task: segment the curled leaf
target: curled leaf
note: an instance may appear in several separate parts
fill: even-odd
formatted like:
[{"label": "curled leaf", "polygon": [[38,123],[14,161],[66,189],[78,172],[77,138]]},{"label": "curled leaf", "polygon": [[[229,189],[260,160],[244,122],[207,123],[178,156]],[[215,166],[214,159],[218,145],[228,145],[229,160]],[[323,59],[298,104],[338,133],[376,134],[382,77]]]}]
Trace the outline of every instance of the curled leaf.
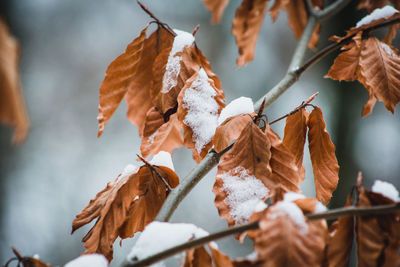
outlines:
[{"label": "curled leaf", "polygon": [[207,8],[212,14],[212,20],[211,18],[212,23],[218,23],[221,19],[223,15],[223,13],[225,9],[228,4],[229,0],[202,0],[205,5]]}]

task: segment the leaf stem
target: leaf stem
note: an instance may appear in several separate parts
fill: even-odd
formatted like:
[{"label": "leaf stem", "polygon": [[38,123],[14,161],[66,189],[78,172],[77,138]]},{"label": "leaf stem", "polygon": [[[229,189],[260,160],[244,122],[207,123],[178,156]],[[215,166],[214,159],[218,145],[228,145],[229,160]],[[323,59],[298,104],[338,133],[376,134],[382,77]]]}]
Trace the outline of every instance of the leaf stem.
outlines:
[{"label": "leaf stem", "polygon": [[157,23],[159,25],[169,32],[169,33],[175,37],[177,35],[171,27],[167,24],[163,22],[157,17],[154,14],[150,9],[138,0],[137,1],[138,5],[142,8],[142,10],[146,12],[150,17],[154,19]]},{"label": "leaf stem", "polygon": [[[168,249],[136,262],[130,261],[125,261],[123,267],[135,267],[146,266],[154,263],[191,248],[195,248],[216,240],[232,235],[242,233],[246,231],[259,229],[259,221],[255,221],[250,223],[229,228],[209,235],[201,238],[195,239],[177,246]],[[392,212],[400,210],[400,203],[393,204],[368,207],[358,207],[352,206],[329,210],[325,212],[305,214],[305,215],[310,221],[322,219],[333,219],[344,216],[366,216]]]}]

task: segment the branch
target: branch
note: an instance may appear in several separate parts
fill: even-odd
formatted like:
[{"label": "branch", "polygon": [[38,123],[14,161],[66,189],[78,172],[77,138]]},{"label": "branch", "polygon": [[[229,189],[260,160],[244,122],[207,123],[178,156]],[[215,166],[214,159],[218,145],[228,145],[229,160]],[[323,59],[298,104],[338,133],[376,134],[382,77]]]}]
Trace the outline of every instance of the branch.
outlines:
[{"label": "branch", "polygon": [[[146,266],[167,258],[191,248],[198,247],[208,243],[231,235],[238,234],[251,230],[256,230],[259,226],[259,221],[255,221],[247,224],[229,228],[209,235],[201,238],[196,239],[168,249],[144,259],[136,262],[125,262],[123,266],[126,267],[135,267]],[[322,219],[332,219],[344,216],[366,216],[392,212],[395,211],[400,210],[400,202],[395,204],[366,207],[345,207],[326,211],[326,212],[306,214],[305,216],[311,221]]]},{"label": "branch", "polygon": [[171,27],[167,24],[163,22],[150,11],[150,9],[138,0],[137,1],[137,2],[142,9],[144,11],[152,18],[156,21],[158,25],[159,25],[169,32],[171,35],[175,36],[177,35]]}]

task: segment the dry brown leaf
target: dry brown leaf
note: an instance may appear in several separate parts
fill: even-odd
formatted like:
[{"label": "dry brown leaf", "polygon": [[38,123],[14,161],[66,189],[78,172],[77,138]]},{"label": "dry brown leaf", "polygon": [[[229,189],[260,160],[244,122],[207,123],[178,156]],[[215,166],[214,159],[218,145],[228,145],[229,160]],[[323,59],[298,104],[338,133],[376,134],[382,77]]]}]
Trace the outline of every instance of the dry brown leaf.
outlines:
[{"label": "dry brown leaf", "polygon": [[169,121],[165,122],[163,114],[158,111],[156,107],[152,107],[148,112],[146,116],[146,121],[143,133],[142,143],[140,148],[143,157],[147,157],[151,155],[155,155],[161,151],[166,151],[172,154],[173,150],[183,145],[183,138],[181,134],[181,126],[177,118],[177,114],[174,114],[169,117]]},{"label": "dry brown leaf", "polygon": [[178,120],[182,123],[184,134],[184,145],[193,151],[193,157],[198,163],[206,156],[208,151],[212,146],[212,138],[215,131],[211,131],[212,128],[217,126],[218,116],[225,105],[224,100],[225,97],[223,91],[216,87],[213,80],[209,78],[205,70],[202,68],[189,79],[188,79],[178,98]]},{"label": "dry brown leaf", "polygon": [[387,33],[382,40],[384,42],[388,44],[391,44],[394,39],[396,38],[398,31],[400,27],[400,25],[399,24],[395,24],[390,26],[388,31]]},{"label": "dry brown leaf", "polygon": [[[345,216],[341,217],[329,227],[330,237],[327,245],[326,252],[326,266],[335,267],[348,266],[352,247],[354,232],[354,220],[352,216]],[[349,196],[346,202],[345,207],[351,206],[351,197]]]},{"label": "dry brown leaf", "polygon": [[205,5],[207,8],[212,14],[212,20],[211,18],[212,23],[218,23],[221,19],[223,15],[225,9],[229,2],[229,0],[202,0]]},{"label": "dry brown leaf", "polygon": [[207,58],[203,55],[202,51],[196,46],[195,48],[196,54],[200,62],[201,67],[204,69],[210,79],[212,79],[214,82],[215,87],[219,89],[220,90],[222,90],[222,86],[221,82],[218,77],[212,70],[211,65]]},{"label": "dry brown leaf", "polygon": [[321,266],[323,258],[325,245],[325,235],[318,225],[306,221],[307,229],[300,228],[288,215],[278,214],[280,211],[275,208],[270,208],[264,215],[260,221],[259,225],[260,229],[255,238],[255,249],[258,253],[258,257],[264,261],[262,266],[269,267],[296,266]]},{"label": "dry brown leaf", "polygon": [[231,117],[227,119],[220,125],[216,129],[213,139],[214,148],[216,152],[220,152],[226,148],[235,140],[239,137],[244,127],[248,125],[249,122],[251,122],[256,114],[255,113],[251,114],[241,114]]},{"label": "dry brown leaf", "polygon": [[279,137],[268,125],[266,128],[266,133],[271,143],[271,157],[270,162],[272,173],[271,180],[281,188],[285,192],[299,192],[300,190],[299,185],[302,180],[299,174],[299,171],[296,164],[296,160],[292,153],[288,150]]},{"label": "dry brown leaf", "polygon": [[145,122],[146,114],[153,105],[150,95],[150,90],[154,76],[152,70],[153,63],[160,52],[166,49],[171,49],[174,38],[168,31],[161,27],[160,27],[144,41],[143,48],[140,62],[137,65],[136,69],[139,70],[135,75],[128,88],[125,98],[127,105],[127,118],[138,127],[140,136],[142,136]]},{"label": "dry brown leaf", "polygon": [[304,180],[305,174],[305,169],[303,163],[304,147],[306,140],[308,112],[304,109],[303,109],[290,116],[286,119],[286,123],[285,125],[283,143],[289,150],[295,158],[297,167],[299,172],[300,182]]},{"label": "dry brown leaf", "polygon": [[316,198],[323,203],[327,204],[332,196],[332,192],[336,189],[339,177],[338,178],[339,166],[335,154],[335,147],[330,139],[329,133],[327,132],[321,109],[315,106],[314,109],[309,116],[308,121],[309,133],[308,131],[309,148],[315,182]]},{"label": "dry brown leaf", "polygon": [[209,245],[210,250],[211,250],[213,262],[215,267],[233,267],[232,260],[225,254],[220,251],[212,245]]},{"label": "dry brown leaf", "polygon": [[376,102],[376,99],[374,95],[370,92],[369,93],[369,98],[368,100],[363,107],[362,113],[362,117],[364,117],[370,114],[371,114]]},{"label": "dry brown leaf", "polygon": [[235,37],[236,43],[238,47],[239,51],[239,57],[237,60],[237,66],[243,66],[247,63],[253,60],[255,48],[259,32],[260,32],[262,24],[266,11],[269,0],[243,0],[241,4],[236,11],[235,17],[232,22],[232,32]]},{"label": "dry brown leaf", "polygon": [[183,267],[212,267],[212,261],[211,257],[203,246],[199,247],[190,249],[186,251],[186,252],[185,263],[184,261]]},{"label": "dry brown leaf", "polygon": [[51,267],[53,266],[49,265],[42,261],[37,258],[33,257],[26,257],[28,256],[23,257],[19,251],[16,248],[12,247],[11,248],[16,257],[12,258],[9,260],[7,262],[4,266],[5,267],[9,266],[11,262],[15,261],[17,262],[16,266],[29,267]]},{"label": "dry brown leaf", "polygon": [[383,101],[386,108],[393,113],[396,105],[400,100],[400,52],[398,52],[396,48],[379,41],[376,37],[371,37],[363,41],[364,43],[361,53],[360,64],[360,72],[364,79],[367,89],[371,89],[376,99]]},{"label": "dry brown leaf", "polygon": [[83,210],[76,217],[72,225],[72,233],[83,225],[87,224],[97,217],[98,219],[95,224],[83,239],[85,243],[86,253],[101,253],[111,262],[113,255],[113,243],[118,236],[122,238],[132,237],[137,232],[143,230],[146,225],[153,221],[168,194],[167,187],[158,175],[159,174],[165,179],[172,188],[177,186],[179,182],[178,176],[169,168],[162,166],[154,166],[150,167],[146,165],[141,167],[137,172],[121,177],[119,176],[113,183],[108,183],[106,188],[97,194]]},{"label": "dry brown leaf", "polygon": [[30,123],[26,109],[20,82],[19,73],[19,48],[17,40],[11,35],[5,22],[0,18],[0,123],[8,125],[14,128],[14,133],[11,141],[15,144],[20,144],[26,139],[30,125]]},{"label": "dry brown leaf", "polygon": [[328,73],[325,77],[341,81],[352,81],[357,79],[359,74],[359,64],[362,46],[362,39],[361,41],[362,32],[359,32],[352,40],[350,44],[342,47],[343,52],[335,59],[334,63]]},{"label": "dry brown leaf", "polygon": [[[238,207],[231,207],[225,200],[228,196],[228,192],[225,191],[224,182],[225,176],[232,176],[243,182],[251,181],[255,178],[261,181],[264,186],[268,189],[274,188],[276,186],[276,182],[271,180],[272,172],[269,162],[271,157],[271,143],[264,133],[251,121],[244,129],[230,151],[223,155],[219,164],[213,191],[216,196],[214,203],[218,210],[220,216],[224,218],[228,221],[228,225],[231,226],[239,222],[244,223],[248,218],[236,216],[236,221],[232,215],[232,209],[237,208]],[[253,199],[255,196],[249,195],[249,199]]]}]

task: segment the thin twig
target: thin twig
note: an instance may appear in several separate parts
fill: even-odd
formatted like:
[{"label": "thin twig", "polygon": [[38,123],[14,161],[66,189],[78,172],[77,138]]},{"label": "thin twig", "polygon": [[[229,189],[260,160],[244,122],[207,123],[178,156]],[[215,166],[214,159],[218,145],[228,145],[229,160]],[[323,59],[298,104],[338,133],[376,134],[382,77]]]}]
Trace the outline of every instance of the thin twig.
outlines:
[{"label": "thin twig", "polygon": [[[191,248],[198,247],[208,243],[231,235],[238,234],[251,230],[257,230],[259,226],[258,220],[247,224],[229,228],[209,235],[201,238],[195,239],[177,246],[168,249],[136,262],[133,261],[125,263],[124,267],[135,267],[146,266],[167,258]],[[400,203],[368,207],[346,207],[325,211],[327,212],[313,213],[305,215],[310,221],[324,219],[333,219],[344,216],[367,216],[385,213],[389,213],[395,211],[400,210]]]},{"label": "thin twig", "polygon": [[138,158],[148,167],[154,172],[155,172],[158,177],[159,178],[160,178],[167,188],[169,192],[173,191],[169,184],[165,179],[158,171],[154,166],[142,157],[141,156],[137,154]]},{"label": "thin twig", "polygon": [[166,30],[172,35],[175,36],[177,35],[171,27],[167,24],[163,22],[150,11],[150,9],[138,0],[137,1],[137,2],[142,9],[144,11],[152,18],[162,27]]},{"label": "thin twig", "polygon": [[269,124],[273,124],[279,121],[296,113],[307,106],[308,106],[311,101],[317,96],[319,92],[317,92],[314,94],[305,101],[303,101],[303,103],[290,112],[270,122]]},{"label": "thin twig", "polygon": [[197,24],[195,28],[193,29],[192,34],[194,37],[197,32],[200,26],[200,24]]}]

